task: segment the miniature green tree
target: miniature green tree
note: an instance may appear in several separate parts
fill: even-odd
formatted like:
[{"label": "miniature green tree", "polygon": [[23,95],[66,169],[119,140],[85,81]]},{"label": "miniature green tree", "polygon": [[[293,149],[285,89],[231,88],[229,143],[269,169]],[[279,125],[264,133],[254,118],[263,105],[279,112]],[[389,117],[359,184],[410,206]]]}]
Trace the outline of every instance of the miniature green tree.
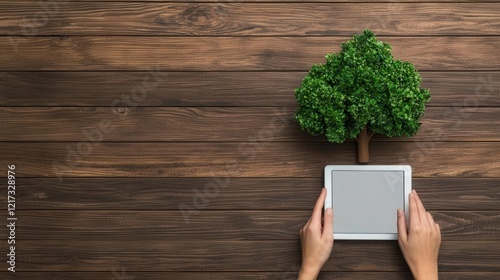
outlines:
[{"label": "miniature green tree", "polygon": [[425,104],[430,100],[430,94],[428,90],[420,88],[421,79],[419,74],[411,63],[393,59],[390,45],[377,40],[371,30],[366,30],[342,45],[342,49],[339,54],[326,54],[326,63],[314,65],[303,80],[302,85],[295,90],[295,96],[299,106],[295,114],[295,118],[303,129],[315,136],[324,134],[329,142],[341,143],[348,139],[356,139],[358,143],[358,162],[365,163],[369,162],[368,146],[370,138],[376,133],[390,137],[401,136],[412,136],[417,132],[420,126],[419,120],[425,109]]}]

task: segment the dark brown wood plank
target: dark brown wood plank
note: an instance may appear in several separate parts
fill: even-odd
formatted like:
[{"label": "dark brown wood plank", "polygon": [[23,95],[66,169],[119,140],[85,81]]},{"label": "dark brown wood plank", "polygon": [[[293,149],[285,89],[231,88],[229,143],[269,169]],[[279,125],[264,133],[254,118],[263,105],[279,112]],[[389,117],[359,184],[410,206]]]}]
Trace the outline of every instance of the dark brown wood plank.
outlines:
[{"label": "dark brown wood plank", "polygon": [[[139,238],[127,242],[110,240],[81,241],[65,240],[24,241],[19,247],[17,261],[23,265],[18,267],[20,272],[39,271],[112,271],[124,268],[128,271],[252,271],[287,271],[300,264],[300,245],[298,240],[270,241],[228,241],[196,240],[172,242],[168,240],[146,239]],[[378,242],[366,241],[335,241],[332,255],[323,268],[324,271],[360,271],[364,270],[377,271],[409,271],[396,241],[382,241]],[[500,259],[500,241],[477,241],[473,242],[447,241],[442,244],[440,252],[439,267],[441,272],[454,271],[468,271],[497,272]],[[7,256],[1,256],[0,261],[5,262]]]},{"label": "dark brown wood plank", "polygon": [[[200,2],[209,3],[213,2],[220,3],[258,3],[262,2],[269,3],[278,3],[287,2],[293,3],[297,2],[302,3],[345,3],[343,2],[352,3],[367,3],[365,2],[385,4],[389,2],[394,3],[390,1],[385,0],[285,0],[220,0],[192,0],[188,1],[193,3]],[[455,3],[465,3],[469,2],[480,3],[498,3],[500,0],[479,0],[481,1],[473,0],[426,0],[425,3],[435,3],[433,2],[442,3],[452,2]],[[119,2],[181,2],[183,3],[187,1],[179,0],[121,0]],[[78,0],[78,2],[117,2],[116,0]],[[68,0],[53,0],[60,5],[69,2]],[[413,0],[399,0],[396,2],[416,2]],[[30,2],[34,0],[19,0],[19,2]]]},{"label": "dark brown wood plank", "polygon": [[[194,205],[194,197],[197,192],[204,193],[207,186],[207,193],[212,183],[218,182],[217,178],[73,178],[66,178],[61,182],[54,178],[20,178],[16,191],[16,195],[21,204],[17,207],[22,210],[39,209],[152,209],[177,210],[180,204]],[[323,178],[293,178],[294,184],[290,184],[290,178],[220,178],[226,187],[220,189],[219,195],[210,198],[210,202],[203,209],[231,210],[242,209],[269,210],[276,209],[301,210],[310,209],[317,197],[323,183]],[[0,200],[6,200],[7,192],[0,192]],[[485,196],[492,194],[493,190],[480,193]],[[254,198],[259,196],[259,203],[255,203]],[[265,196],[261,195],[265,190]],[[500,184],[500,180],[495,183]]]},{"label": "dark brown wood plank", "polygon": [[[158,76],[161,80],[137,106],[291,106],[295,105],[294,89],[299,86],[307,72],[159,72]],[[150,77],[149,72],[0,72],[0,105],[5,106],[111,106],[115,100],[123,100],[125,96],[131,96],[134,88],[142,85],[145,78]],[[500,72],[487,73],[482,71],[485,76],[492,75],[495,81],[500,80]],[[497,98],[488,98],[487,103],[491,104],[496,102]],[[473,77],[475,72],[464,76]],[[454,73],[449,76],[460,75],[460,73]],[[481,99],[480,104],[487,100]],[[474,88],[479,85],[470,85]]]},{"label": "dark brown wood plank", "polygon": [[[297,280],[299,266],[292,267],[290,270],[281,272],[176,272],[153,272],[129,271],[125,268],[103,272],[18,272],[14,273],[0,272],[0,278],[7,280],[44,280],[67,279],[91,280],[100,279],[108,279],[113,276],[117,280],[121,280],[134,279],[162,280],[166,279],[173,280],[201,280],[208,279],[231,280],[237,279],[246,280]],[[317,280],[335,279],[350,280],[381,280],[379,279],[391,280],[412,279],[410,272],[321,272]],[[446,280],[488,280],[500,278],[500,272],[439,272],[439,279]]]},{"label": "dark brown wood plank", "polygon": [[[15,196],[21,203],[16,207],[21,210],[43,209],[50,210],[65,209],[122,210],[178,210],[180,205],[207,210],[310,210],[316,200],[324,181],[323,176],[314,178],[219,178],[225,183],[216,196],[211,196],[208,204],[198,200],[211,194],[210,186],[218,182],[218,178],[66,178],[61,182],[55,178],[19,178]],[[481,210],[500,211],[500,178],[413,178],[413,188],[417,190],[427,209],[435,211],[460,210]],[[0,192],[0,200],[5,201],[7,192]],[[259,201],[255,204],[255,197],[259,197]]]},{"label": "dark brown wood plank", "polygon": [[[239,279],[244,280],[296,280],[299,267],[297,266],[288,271],[278,272],[178,272],[153,272],[129,271],[125,268],[112,271],[102,272],[16,272],[15,277],[10,273],[4,272],[0,273],[2,279],[9,280],[44,280],[67,279],[91,280],[100,279],[107,279],[112,276],[116,278],[120,276],[124,278],[129,277],[135,279],[161,280],[168,279],[177,280],[181,279],[192,280],[212,279],[227,280]],[[334,279],[351,280],[381,280],[379,279],[391,280],[412,279],[410,272],[321,272],[317,279],[320,280]],[[446,280],[488,280],[500,278],[500,272],[439,272],[439,279]]]},{"label": "dark brown wood plank", "polygon": [[[16,229],[18,233],[15,238],[21,243],[26,240],[128,240],[138,236],[147,236],[147,238],[160,238],[171,241],[208,239],[213,240],[276,240],[297,239],[299,231],[309,219],[312,210],[294,211],[239,211],[235,210],[227,211],[199,211],[191,205],[181,205],[177,211],[136,211],[80,210],[69,211],[19,210],[17,215],[22,218],[22,222],[17,223]],[[441,226],[443,241],[500,241],[500,211],[432,211],[434,219]],[[396,225],[396,209],[393,216]]]},{"label": "dark brown wood plank", "polygon": [[[147,279],[150,280],[163,280],[167,279],[172,280],[186,279],[187,280],[203,280],[207,279],[230,280],[238,279],[245,280],[297,280],[298,268],[297,266],[296,271],[270,272],[245,272],[243,271],[237,272],[147,272],[129,271],[125,268],[112,271],[102,272],[16,272],[15,277],[5,272],[0,273],[0,277],[5,280],[27,280],[25,279],[34,280],[74,279],[83,280],[108,279],[119,280]],[[341,273],[346,276],[341,279],[360,279],[351,277],[357,276],[363,279],[380,279],[381,275],[385,279],[389,280],[396,279],[403,279],[400,277],[409,277],[409,274],[404,272],[377,272],[373,273]],[[340,273],[330,272],[326,272],[321,274],[317,279],[331,279]],[[492,273],[484,275],[496,275]]]},{"label": "dark brown wood plank", "polygon": [[[496,3],[382,3],[331,4],[321,3],[312,4],[302,3],[240,3],[236,4],[220,3],[114,3],[69,2],[50,9],[40,11],[40,4],[36,1],[30,2],[0,2],[0,9],[6,15],[0,19],[0,35],[117,35],[190,35],[245,36],[254,35],[277,36],[353,35],[367,28],[381,35],[497,35],[500,28],[500,4]],[[32,23],[33,27],[27,27],[26,22]],[[42,18],[35,17],[39,14],[46,16]],[[453,15],[445,18],[443,14]]]},{"label": "dark brown wood plank", "polygon": [[[307,72],[162,72],[157,75],[162,78],[156,86],[147,92],[147,97],[137,102],[137,106],[256,106],[262,107],[273,106],[295,106],[294,89],[299,86]],[[122,104],[126,104],[125,96],[132,96],[132,90],[138,86],[143,85],[143,80],[151,75],[147,72],[0,72],[0,106],[111,106],[115,100],[122,100]],[[500,72],[421,72],[422,80],[422,87],[430,89],[433,97],[427,106],[467,107],[500,106]]]},{"label": "dark brown wood plank", "polygon": [[[39,37],[9,36],[0,41],[0,71],[47,70],[140,70],[154,69],[159,70],[199,71],[274,70],[309,70],[312,64],[324,62],[324,54],[339,51],[340,44],[348,39],[348,37],[148,37],[103,36],[99,37]],[[497,48],[500,43],[500,37],[492,36],[480,37],[379,37],[392,45],[395,58],[410,61],[420,70],[499,70],[500,53]],[[435,46],[447,46],[442,49]]]},{"label": "dark brown wood plank", "polygon": [[444,211],[442,212],[430,211],[435,221],[440,225],[442,232],[442,239],[446,242],[452,240],[466,240],[474,242],[481,240],[500,240],[500,212],[472,211]]},{"label": "dark brown wood plank", "polygon": [[500,178],[489,179],[469,178],[441,178],[437,179],[427,178],[413,178],[413,188],[419,191],[419,195],[425,203],[426,208],[432,210],[444,210],[448,209],[453,210],[499,210],[500,208]]},{"label": "dark brown wood plank", "polygon": [[376,135],[371,139],[374,141],[388,141],[386,140],[406,141],[496,141],[500,140],[496,136],[492,137],[492,135],[496,135],[500,136],[500,127],[488,124],[499,117],[500,112],[497,108],[479,109],[475,107],[464,108],[458,107],[451,108],[447,107],[437,107],[435,108],[427,108],[420,120],[422,124],[417,134],[413,137],[401,137],[387,138],[386,136]]},{"label": "dark brown wood plank", "polygon": [[[129,271],[125,268],[103,272],[16,272],[14,277],[13,273],[1,272],[0,277],[6,280],[44,280],[75,279],[84,280],[107,279],[114,276],[116,280],[128,280],[138,279],[159,280],[171,279],[182,280],[209,280],[213,279],[226,280],[232,280],[236,279],[247,280],[297,280],[299,266],[297,266],[287,271],[279,272],[247,272],[243,271],[233,272],[175,272],[163,271],[155,272]],[[397,271],[395,272],[321,272],[317,280],[335,279],[336,278],[346,280],[381,280],[379,279],[392,280],[411,279],[411,273],[407,272]],[[500,278],[500,272],[439,272],[439,279],[446,280],[488,280]]]},{"label": "dark brown wood plank", "polygon": [[431,100],[428,106],[468,107],[491,106],[496,106],[500,105],[500,98],[498,98],[500,94],[500,72],[449,72],[441,73],[435,72],[429,73],[421,72],[422,82],[421,86],[430,90],[432,95]]},{"label": "dark brown wood plank", "polygon": [[[206,107],[161,108],[141,107],[123,104],[118,106],[102,107],[44,107],[0,108],[0,119],[4,120],[0,125],[0,141],[88,141],[89,137],[99,137],[103,141],[128,141],[133,142],[162,140],[163,141],[246,141],[253,138],[263,141],[326,141],[326,137],[313,137],[303,131],[293,117],[296,107],[271,107],[267,108],[253,107],[248,108]],[[500,115],[500,108],[459,108],[436,107],[427,109],[421,120],[422,124],[419,132],[414,137],[398,137],[390,138],[378,134],[371,141],[500,141],[500,128],[494,120]],[[110,120],[113,124],[109,133],[104,134],[99,127],[102,120]]]},{"label": "dark brown wood plank", "polygon": [[[31,211],[19,210],[17,214],[23,222],[18,222],[16,239],[21,243],[26,240],[129,240],[139,236],[145,236],[149,239],[156,238],[172,241],[191,240],[296,240],[300,229],[307,222],[311,211],[202,211],[196,214],[183,214],[180,210],[172,211],[87,211],[83,210],[73,211],[47,211],[37,210]],[[475,236],[480,240],[480,236]]]},{"label": "dark brown wood plank", "polygon": [[[411,273],[397,272],[385,273],[387,272],[337,272],[326,272],[319,275],[318,279],[325,279],[323,280],[331,279],[354,280],[378,280],[382,279],[393,280],[409,279],[413,279]],[[496,272],[439,272],[439,279],[446,280],[472,280],[470,279],[479,280],[488,280],[495,279],[500,277],[500,273]]]},{"label": "dark brown wood plank", "polygon": [[[0,136],[0,141],[65,141],[87,141],[88,135],[95,131],[102,134],[102,141],[244,141],[260,134],[265,141],[298,140],[315,139],[304,134],[293,120],[294,108],[213,108],[153,108],[141,107],[135,108],[128,105],[120,105],[116,107],[107,107],[93,108],[83,107],[63,108],[59,107],[45,108],[0,108],[0,119],[6,119],[0,125],[0,131],[6,131],[5,135]],[[112,131],[104,135],[99,127],[100,122],[104,119],[113,121]]]},{"label": "dark brown wood plank", "polygon": [[[353,142],[341,144],[300,142],[257,142],[205,143],[110,143],[92,142],[28,143],[0,143],[1,165],[17,165],[16,174],[20,177],[86,177],[268,177],[321,177],[326,164],[356,164],[356,144]],[[500,151],[496,142],[374,142],[370,144],[372,164],[408,164],[412,166],[414,177],[500,177]]]}]

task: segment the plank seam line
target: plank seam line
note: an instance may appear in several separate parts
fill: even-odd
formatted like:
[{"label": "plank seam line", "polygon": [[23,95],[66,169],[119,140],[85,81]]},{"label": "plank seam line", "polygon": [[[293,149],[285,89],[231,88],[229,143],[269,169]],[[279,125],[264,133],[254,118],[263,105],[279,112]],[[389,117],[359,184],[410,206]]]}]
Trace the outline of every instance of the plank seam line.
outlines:
[{"label": "plank seam line", "polygon": [[[240,38],[342,38],[349,39],[353,35],[345,35],[341,34],[337,35],[288,35],[284,36],[276,35],[241,35],[237,34],[231,35],[175,35],[157,34],[153,35],[147,34],[105,34],[107,35],[99,34],[69,34],[59,33],[61,34],[39,35],[28,36],[19,34],[0,34],[0,37],[21,37],[26,39],[43,38],[70,37],[87,37],[91,38],[100,37],[131,37],[166,38]],[[384,35],[377,35],[377,39],[400,38],[406,38],[410,39],[415,38],[442,38],[446,37],[451,38],[474,38],[489,37],[498,38],[500,35],[492,34],[441,34],[435,35],[431,34],[427,35],[399,35],[388,34]]]},{"label": "plank seam line", "polygon": [[[72,176],[70,177],[64,177],[64,179],[90,180],[98,180],[107,179],[111,180],[120,179],[134,179],[138,180],[151,179],[160,179],[164,180],[175,179],[193,179],[200,180],[213,179],[213,177],[177,177],[173,176],[167,177],[142,177],[138,176],[134,177],[119,177],[121,176],[113,177],[102,177],[98,176],[94,177],[82,176]],[[240,177],[223,177],[237,180],[248,179],[276,180],[287,179],[323,179],[323,177],[298,177],[294,176],[286,177],[247,177],[244,176]],[[459,180],[466,179],[491,180],[500,179],[500,177],[442,177],[418,177],[412,176],[413,179],[430,179],[437,180],[454,179]],[[29,176],[23,177],[18,178],[29,179],[45,179],[49,180],[58,179],[58,177],[49,177]]]}]

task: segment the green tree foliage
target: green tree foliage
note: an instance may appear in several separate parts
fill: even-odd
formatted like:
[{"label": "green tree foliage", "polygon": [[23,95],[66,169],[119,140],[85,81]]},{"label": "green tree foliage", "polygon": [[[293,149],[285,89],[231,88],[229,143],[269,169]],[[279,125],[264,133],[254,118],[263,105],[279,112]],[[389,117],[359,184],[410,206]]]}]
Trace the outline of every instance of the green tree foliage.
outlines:
[{"label": "green tree foliage", "polygon": [[420,88],[421,79],[419,74],[411,63],[393,59],[390,45],[377,40],[371,30],[365,30],[362,34],[355,35],[351,40],[342,44],[342,51],[338,54],[334,53],[326,55],[326,63],[314,65],[304,79],[301,86],[295,90],[295,96],[299,107],[295,113],[295,118],[303,129],[313,135],[325,135],[330,142],[341,143],[348,139],[356,138],[365,127],[372,132],[385,135],[389,137],[414,135],[418,130],[420,125],[419,120],[425,109],[425,103],[429,101],[430,95],[428,90]]}]

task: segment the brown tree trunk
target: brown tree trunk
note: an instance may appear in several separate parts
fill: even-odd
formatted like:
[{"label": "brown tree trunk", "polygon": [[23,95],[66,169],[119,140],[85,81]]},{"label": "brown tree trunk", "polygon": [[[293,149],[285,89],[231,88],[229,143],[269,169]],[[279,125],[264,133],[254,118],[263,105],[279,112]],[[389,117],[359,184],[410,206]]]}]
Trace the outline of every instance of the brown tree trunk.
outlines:
[{"label": "brown tree trunk", "polygon": [[369,162],[369,143],[370,137],[368,133],[366,126],[360,133],[357,138],[358,150],[358,162],[361,163],[365,164]]}]

